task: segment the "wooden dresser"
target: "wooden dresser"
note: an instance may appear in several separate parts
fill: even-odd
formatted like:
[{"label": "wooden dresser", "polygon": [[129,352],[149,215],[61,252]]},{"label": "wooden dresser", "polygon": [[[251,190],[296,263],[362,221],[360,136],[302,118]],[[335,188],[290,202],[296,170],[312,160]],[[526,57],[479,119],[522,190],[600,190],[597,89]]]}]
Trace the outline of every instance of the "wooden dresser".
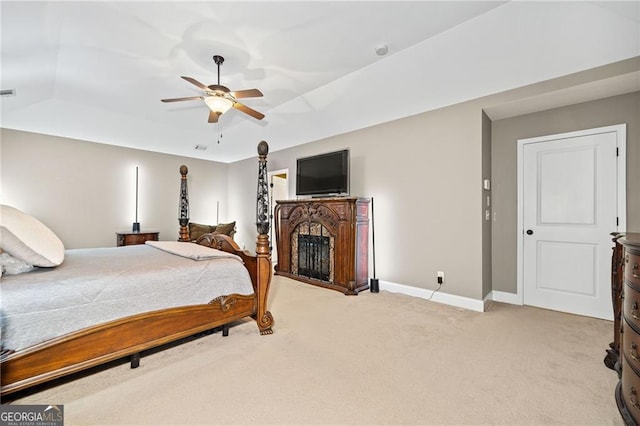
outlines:
[{"label": "wooden dresser", "polygon": [[143,244],[147,241],[158,241],[159,237],[159,231],[149,231],[131,232],[123,231],[121,232],[116,232],[117,238],[117,246],[123,246]]},{"label": "wooden dresser", "polygon": [[631,425],[640,424],[640,233],[627,233],[617,239],[617,243],[622,246],[622,268],[621,309],[620,330],[614,330],[614,333],[621,332],[618,364],[621,377],[615,392],[616,401],[620,412],[626,424]]},{"label": "wooden dresser", "polygon": [[278,257],[275,273],[308,283],[342,292],[348,295],[357,295],[360,291],[368,289],[368,255],[369,199],[352,197],[336,197],[277,201],[274,224]]}]

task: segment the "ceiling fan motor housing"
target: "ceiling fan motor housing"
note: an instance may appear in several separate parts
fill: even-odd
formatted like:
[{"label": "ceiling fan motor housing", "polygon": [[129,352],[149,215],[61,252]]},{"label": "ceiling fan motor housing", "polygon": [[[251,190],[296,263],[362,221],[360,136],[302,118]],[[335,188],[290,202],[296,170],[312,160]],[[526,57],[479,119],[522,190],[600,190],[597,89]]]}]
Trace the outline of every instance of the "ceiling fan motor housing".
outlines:
[{"label": "ceiling fan motor housing", "polygon": [[225,86],[219,85],[212,85],[214,84],[207,86],[209,90],[215,92],[215,91],[219,91],[227,93],[231,92],[230,91],[230,89]]}]

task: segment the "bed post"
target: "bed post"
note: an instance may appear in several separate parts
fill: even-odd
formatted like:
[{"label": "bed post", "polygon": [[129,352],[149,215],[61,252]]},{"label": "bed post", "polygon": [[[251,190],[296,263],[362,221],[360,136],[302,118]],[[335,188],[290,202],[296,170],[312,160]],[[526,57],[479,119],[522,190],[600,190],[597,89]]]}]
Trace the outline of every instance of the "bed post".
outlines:
[{"label": "bed post", "polygon": [[268,192],[266,159],[269,148],[267,142],[261,141],[258,145],[258,175],[257,196],[256,223],[258,235],[256,244],[257,266],[257,279],[258,283],[257,287],[258,305],[256,320],[261,334],[264,335],[273,333],[272,326],[273,322],[273,318],[270,312],[266,309],[267,303],[267,297],[271,280],[272,270],[269,242],[269,213]]},{"label": "bed post", "polygon": [[179,169],[181,176],[179,211],[179,237],[178,241],[189,241],[190,239],[188,224],[189,224],[189,206],[187,184],[187,177],[188,169],[186,165],[181,165]]}]

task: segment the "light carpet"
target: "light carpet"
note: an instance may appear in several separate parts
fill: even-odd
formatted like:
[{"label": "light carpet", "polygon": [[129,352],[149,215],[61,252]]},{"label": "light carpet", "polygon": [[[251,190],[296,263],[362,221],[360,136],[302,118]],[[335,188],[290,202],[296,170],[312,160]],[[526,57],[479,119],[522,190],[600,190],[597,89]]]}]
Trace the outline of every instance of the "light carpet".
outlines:
[{"label": "light carpet", "polygon": [[127,424],[131,425],[316,424],[525,425],[623,425],[613,397],[618,375],[603,365],[606,348],[613,337],[612,322],[534,308],[495,303],[484,314],[385,291],[351,296],[280,277],[274,277],[268,306],[275,318],[274,335],[260,337],[256,324],[249,320],[236,323],[224,339],[220,333],[205,336],[143,356],[140,367],[133,370],[125,363],[21,397],[15,404],[64,404],[66,425]]}]

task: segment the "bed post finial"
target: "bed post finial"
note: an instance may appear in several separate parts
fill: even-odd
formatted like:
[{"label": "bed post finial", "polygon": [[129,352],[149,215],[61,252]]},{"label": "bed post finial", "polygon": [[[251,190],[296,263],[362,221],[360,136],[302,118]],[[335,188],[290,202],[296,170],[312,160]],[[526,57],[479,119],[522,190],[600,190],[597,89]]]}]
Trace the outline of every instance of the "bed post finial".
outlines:
[{"label": "bed post finial", "polygon": [[256,223],[258,235],[256,245],[256,252],[258,263],[258,310],[256,318],[261,334],[272,334],[272,330],[273,318],[271,314],[266,308],[267,296],[271,280],[271,272],[272,274],[269,238],[268,234],[270,225],[269,220],[268,186],[267,181],[267,156],[269,149],[268,145],[266,141],[261,141],[258,145],[258,177],[257,196]]},{"label": "bed post finial", "polygon": [[187,179],[188,169],[186,165],[181,165],[179,169],[181,176],[180,192],[179,211],[179,237],[178,241],[189,241],[189,231],[188,227],[189,221],[189,206],[187,184]]}]

